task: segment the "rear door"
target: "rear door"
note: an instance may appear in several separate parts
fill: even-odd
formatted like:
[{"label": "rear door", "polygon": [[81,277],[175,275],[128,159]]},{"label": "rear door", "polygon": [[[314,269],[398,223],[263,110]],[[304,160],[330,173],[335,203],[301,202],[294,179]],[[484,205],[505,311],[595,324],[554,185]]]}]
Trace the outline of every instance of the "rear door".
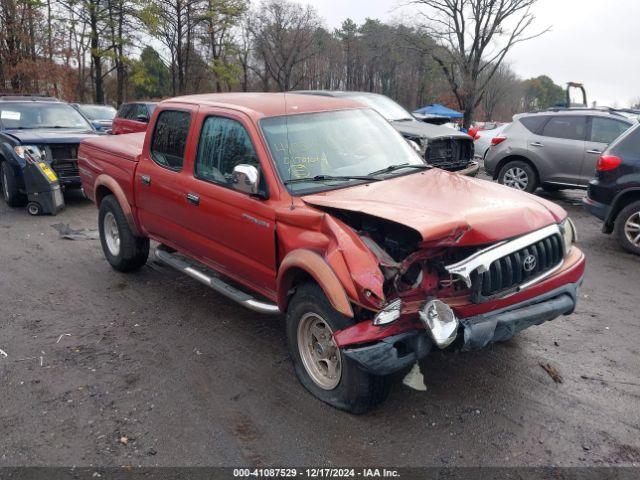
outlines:
[{"label": "rear door", "polygon": [[629,128],[633,125],[626,120],[599,116],[589,116],[589,132],[585,147],[583,166],[580,177],[580,184],[586,186],[590,180],[594,178],[595,174],[595,170],[598,159],[610,143],[611,143]]},{"label": "rear door", "polygon": [[135,173],[135,195],[139,219],[145,230],[154,238],[162,242],[183,250],[189,251],[189,233],[186,227],[187,221],[185,217],[189,210],[187,181],[191,174],[185,170],[185,158],[192,150],[194,141],[190,138],[193,117],[197,111],[197,107],[190,105],[171,104],[161,110],[155,118],[152,131],[146,137],[142,155]]},{"label": "rear door", "polygon": [[531,136],[528,148],[537,155],[540,160],[538,167],[541,172],[541,181],[563,184],[574,185],[580,184],[587,129],[587,117],[582,115],[553,115],[540,130],[540,134]]}]

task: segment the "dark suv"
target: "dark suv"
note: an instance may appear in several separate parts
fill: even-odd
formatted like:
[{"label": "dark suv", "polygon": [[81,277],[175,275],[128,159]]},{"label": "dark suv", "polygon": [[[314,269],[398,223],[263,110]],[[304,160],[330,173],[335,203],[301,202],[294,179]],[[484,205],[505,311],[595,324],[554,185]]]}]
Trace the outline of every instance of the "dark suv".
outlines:
[{"label": "dark suv", "polygon": [[504,129],[500,135],[493,138],[484,163],[486,172],[503,185],[533,193],[539,186],[546,190],[556,190],[572,188],[585,189],[595,173],[596,162],[606,147],[624,132],[638,122],[616,111],[595,109],[561,109],[550,111],[515,115],[512,123]]},{"label": "dark suv", "polygon": [[603,232],[609,234],[615,232],[615,236],[622,247],[631,252],[640,255],[640,126],[636,126],[627,132],[608,147],[599,160],[596,169],[596,178],[589,183],[588,194],[583,203],[586,210],[604,221]]},{"label": "dark suv", "polygon": [[80,181],[77,163],[77,154],[79,143],[83,139],[97,134],[90,122],[80,113],[70,105],[51,97],[34,96],[0,95],[0,175],[4,199],[9,206],[20,206],[26,204],[27,199],[23,173],[27,161],[25,152],[38,155],[55,173],[63,188],[80,188]]}]

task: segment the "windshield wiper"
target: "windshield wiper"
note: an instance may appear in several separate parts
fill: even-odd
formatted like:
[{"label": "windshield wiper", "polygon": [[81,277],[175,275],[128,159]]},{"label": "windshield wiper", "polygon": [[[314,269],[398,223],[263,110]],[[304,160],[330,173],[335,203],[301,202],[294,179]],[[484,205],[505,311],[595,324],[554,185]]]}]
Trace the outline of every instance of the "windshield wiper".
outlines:
[{"label": "windshield wiper", "polygon": [[423,170],[432,168],[428,165],[424,164],[413,164],[406,163],[402,164],[391,165],[383,169],[368,173],[369,176],[381,175],[379,174],[389,173],[405,168],[410,168],[419,169]]},{"label": "windshield wiper", "polygon": [[311,177],[296,178],[283,181],[285,185],[294,183],[311,182],[334,181],[363,180],[366,181],[380,181],[381,179],[370,176],[358,176],[354,175],[344,176],[318,175]]},{"label": "windshield wiper", "polygon": [[408,117],[403,117],[405,118],[394,119],[391,121],[398,122],[402,122],[413,121],[416,119]]}]

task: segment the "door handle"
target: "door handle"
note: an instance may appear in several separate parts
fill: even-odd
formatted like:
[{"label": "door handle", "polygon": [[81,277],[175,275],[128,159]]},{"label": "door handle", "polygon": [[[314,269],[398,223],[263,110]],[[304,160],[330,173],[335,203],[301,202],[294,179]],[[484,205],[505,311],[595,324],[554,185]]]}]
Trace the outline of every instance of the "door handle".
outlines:
[{"label": "door handle", "polygon": [[586,153],[593,154],[597,154],[599,155],[603,153],[603,152],[596,149],[591,149],[593,150],[587,150]]},{"label": "door handle", "polygon": [[199,205],[200,199],[200,198],[197,194],[191,193],[187,193],[186,197],[188,201],[194,205]]},{"label": "door handle", "polygon": [[542,143],[538,142],[534,142],[530,143],[531,146],[538,147],[543,147],[544,145]]},{"label": "door handle", "polygon": [[150,185],[151,181],[151,177],[148,175],[141,175],[140,178],[142,184],[146,185]]}]

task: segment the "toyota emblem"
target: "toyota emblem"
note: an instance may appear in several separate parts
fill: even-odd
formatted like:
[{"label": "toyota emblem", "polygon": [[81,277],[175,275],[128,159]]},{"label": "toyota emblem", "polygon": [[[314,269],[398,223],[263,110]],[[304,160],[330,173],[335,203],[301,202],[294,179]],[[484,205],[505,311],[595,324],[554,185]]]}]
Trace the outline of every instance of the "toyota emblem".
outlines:
[{"label": "toyota emblem", "polygon": [[524,271],[529,272],[533,271],[535,268],[537,263],[537,259],[534,255],[530,254],[524,258],[523,265],[523,267]]}]

